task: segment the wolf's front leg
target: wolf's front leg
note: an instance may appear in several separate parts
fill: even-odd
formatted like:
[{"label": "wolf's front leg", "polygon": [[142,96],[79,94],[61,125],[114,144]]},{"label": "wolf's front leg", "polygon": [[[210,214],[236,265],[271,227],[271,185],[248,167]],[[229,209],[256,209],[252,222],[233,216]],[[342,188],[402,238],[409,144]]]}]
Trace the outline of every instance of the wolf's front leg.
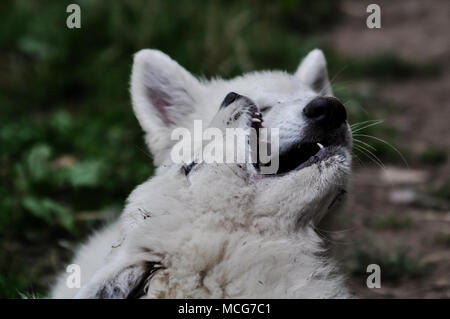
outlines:
[{"label": "wolf's front leg", "polygon": [[[120,227],[119,222],[115,222],[92,236],[78,251],[72,263],[79,266],[81,279],[81,287],[82,287],[88,282],[98,269],[105,265],[112,250],[119,241],[120,239]],[[80,289],[80,287],[76,287],[70,288],[67,282],[71,273],[65,272],[59,276],[56,284],[52,289],[50,294],[51,298],[62,299],[72,298],[77,294]]]}]

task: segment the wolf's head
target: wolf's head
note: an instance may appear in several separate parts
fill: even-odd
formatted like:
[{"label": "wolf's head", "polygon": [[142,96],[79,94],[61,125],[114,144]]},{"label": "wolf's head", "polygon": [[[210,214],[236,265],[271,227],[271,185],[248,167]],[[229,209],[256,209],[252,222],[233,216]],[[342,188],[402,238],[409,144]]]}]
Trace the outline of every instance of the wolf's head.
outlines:
[{"label": "wolf's head", "polygon": [[[324,56],[321,50],[314,50],[305,57],[294,74],[276,71],[250,73],[228,81],[217,79],[210,81],[198,80],[178,64],[160,51],[142,50],[135,55],[131,81],[131,91],[134,110],[146,135],[146,140],[156,164],[165,167],[177,166],[171,162],[170,151],[176,142],[170,139],[171,131],[179,126],[193,130],[194,119],[208,123],[243,128],[252,126],[262,120],[266,129],[277,128],[279,132],[279,149],[272,149],[271,156],[279,158],[279,168],[276,174],[265,175],[250,165],[231,166],[235,172],[242,167],[241,180],[254,188],[253,212],[280,217],[295,229],[311,222],[316,223],[330,210],[336,207],[345,191],[350,169],[351,132],[346,121],[346,109],[332,94]],[[188,163],[190,188],[208,188],[212,197],[229,198],[226,193],[234,194],[232,180],[228,186],[223,184],[225,179],[214,179],[207,184],[195,175],[204,176],[215,175],[218,165],[208,165]],[[245,114],[241,119],[236,114]],[[217,121],[222,117],[228,121]],[[214,186],[214,181],[221,186]],[[187,178],[180,175],[180,179]]]},{"label": "wolf's head", "polygon": [[[145,50],[136,54],[132,71],[131,88],[134,110],[146,135],[146,140],[158,169],[156,176],[136,188],[128,199],[128,204],[121,219],[125,249],[117,250],[115,261],[104,267],[78,295],[84,297],[120,297],[145,295],[149,297],[328,297],[345,296],[340,279],[332,280],[333,267],[330,263],[318,262],[316,253],[321,251],[319,239],[314,231],[314,225],[327,213],[337,208],[345,191],[350,173],[351,132],[346,121],[346,112],[344,107],[332,94],[322,51],[314,50],[302,61],[295,74],[280,72],[255,72],[230,80],[199,81],[165,54],[152,50]],[[271,148],[270,161],[280,160],[275,174],[262,174],[265,163],[253,162],[219,164],[196,161],[195,157],[188,163],[174,163],[171,158],[171,149],[177,146],[170,137],[173,130],[181,126],[193,131],[194,120],[201,120],[211,126],[222,130],[229,127],[261,130],[262,122],[266,129],[279,129],[279,148]]]}]

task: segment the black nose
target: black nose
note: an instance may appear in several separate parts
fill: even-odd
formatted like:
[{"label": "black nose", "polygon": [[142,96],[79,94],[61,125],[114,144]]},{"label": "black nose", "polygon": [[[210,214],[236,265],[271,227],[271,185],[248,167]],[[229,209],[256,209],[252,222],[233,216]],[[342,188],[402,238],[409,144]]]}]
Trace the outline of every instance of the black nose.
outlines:
[{"label": "black nose", "polygon": [[313,100],[306,105],[303,112],[307,119],[311,120],[314,124],[321,127],[325,129],[333,129],[338,128],[341,124],[345,122],[347,116],[345,107],[336,98],[330,97],[318,97]]}]

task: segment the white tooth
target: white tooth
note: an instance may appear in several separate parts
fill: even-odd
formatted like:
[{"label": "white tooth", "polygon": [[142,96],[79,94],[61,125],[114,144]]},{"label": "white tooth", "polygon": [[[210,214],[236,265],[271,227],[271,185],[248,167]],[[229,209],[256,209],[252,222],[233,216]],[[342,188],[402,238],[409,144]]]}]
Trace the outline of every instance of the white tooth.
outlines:
[{"label": "white tooth", "polygon": [[262,123],[260,122],[262,121],[256,118],[252,118],[252,122]]},{"label": "white tooth", "polygon": [[317,144],[321,150],[322,149],[325,147],[321,144],[321,143],[317,143]]}]

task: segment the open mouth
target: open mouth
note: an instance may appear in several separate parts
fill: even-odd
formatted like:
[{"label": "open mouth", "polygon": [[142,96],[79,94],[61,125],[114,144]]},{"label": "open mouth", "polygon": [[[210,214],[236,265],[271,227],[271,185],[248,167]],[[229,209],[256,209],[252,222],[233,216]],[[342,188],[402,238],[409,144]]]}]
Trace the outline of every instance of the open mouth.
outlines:
[{"label": "open mouth", "polygon": [[[323,141],[318,141],[316,142],[301,142],[294,145],[279,155],[279,167],[275,175],[285,174],[294,170],[299,170],[319,162],[327,158],[331,152],[332,146],[328,145]],[[257,160],[254,166],[258,171],[263,166],[271,166],[271,162],[265,163],[261,163],[259,156],[259,149],[260,145],[259,136],[259,129],[263,127],[262,124],[263,121],[262,114],[258,112],[254,112],[252,115],[252,127],[256,130],[258,139],[257,144],[258,148],[256,152],[257,156]]]},{"label": "open mouth", "polygon": [[[294,145],[286,151],[279,155],[279,165],[277,170],[276,175],[282,175],[290,172],[294,170],[300,170],[307,167],[326,159],[331,153],[332,147],[325,146],[321,143],[317,142],[312,143],[307,142]],[[257,169],[263,166],[270,166],[271,162],[263,164],[264,163],[258,163]]]},{"label": "open mouth", "polygon": [[312,143],[302,143],[295,145],[286,151],[279,155],[279,168],[276,174],[284,174],[289,172],[293,170],[299,170],[312,165],[321,161],[325,159],[329,153],[329,148],[318,142]]}]

